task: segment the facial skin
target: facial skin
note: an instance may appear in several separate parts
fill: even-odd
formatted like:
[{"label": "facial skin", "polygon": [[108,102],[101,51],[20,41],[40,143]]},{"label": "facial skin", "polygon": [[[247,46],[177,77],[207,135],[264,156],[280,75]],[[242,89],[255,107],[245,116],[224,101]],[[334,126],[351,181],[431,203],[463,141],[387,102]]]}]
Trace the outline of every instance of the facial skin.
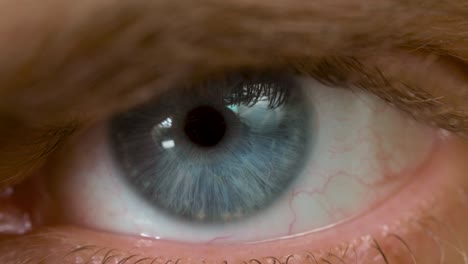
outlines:
[{"label": "facial skin", "polygon": [[[465,140],[468,128],[468,5],[463,1],[330,0],[326,1],[280,0],[171,1],[167,0],[137,1],[100,0],[66,1],[61,0],[21,1],[0,0],[0,187],[4,188],[28,181],[54,171],[53,164],[64,158],[57,154],[89,127],[104,121],[114,114],[141,103],[182,82],[188,83],[200,81],[222,72],[242,69],[284,68],[324,57],[355,57],[367,68],[378,67],[383,74],[398,85],[367,88],[406,113],[431,126],[443,128],[443,143],[425,174],[407,184],[399,193],[371,212],[342,225],[302,237],[251,245],[192,245],[105,233],[76,226],[50,225],[39,227],[29,234],[14,236],[0,233],[0,263],[178,263],[251,263],[274,263],[274,259],[286,263],[468,263],[468,179],[467,170],[468,144]],[[9,215],[19,204],[0,195],[1,215]],[[424,92],[412,99],[405,96],[412,85]],[[22,195],[21,201],[35,198]]]}]

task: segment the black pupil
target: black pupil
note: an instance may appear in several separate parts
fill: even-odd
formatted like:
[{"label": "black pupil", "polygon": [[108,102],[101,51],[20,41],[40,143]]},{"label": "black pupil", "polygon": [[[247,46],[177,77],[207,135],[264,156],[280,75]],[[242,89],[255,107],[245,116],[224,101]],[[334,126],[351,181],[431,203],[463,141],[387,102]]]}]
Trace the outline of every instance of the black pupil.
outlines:
[{"label": "black pupil", "polygon": [[221,113],[215,109],[209,106],[200,106],[190,111],[187,115],[185,122],[184,130],[189,139],[194,143],[200,146],[207,147],[214,146],[220,142],[225,134],[226,130],[226,123]]}]

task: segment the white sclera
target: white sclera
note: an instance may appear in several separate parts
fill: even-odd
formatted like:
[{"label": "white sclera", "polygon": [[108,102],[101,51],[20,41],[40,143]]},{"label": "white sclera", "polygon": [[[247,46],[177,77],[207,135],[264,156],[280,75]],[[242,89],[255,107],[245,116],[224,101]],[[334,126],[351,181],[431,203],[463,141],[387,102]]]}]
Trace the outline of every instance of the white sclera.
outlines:
[{"label": "white sclera", "polygon": [[[389,106],[381,100],[367,93],[329,87],[308,78],[302,78],[302,86],[315,118],[313,131],[315,140],[311,144],[311,153],[304,170],[287,193],[267,209],[251,217],[230,223],[210,225],[193,224],[177,220],[152,207],[135,193],[125,182],[111,156],[107,143],[105,125],[92,129],[73,146],[57,167],[54,175],[56,183],[52,188],[54,197],[63,202],[61,210],[65,218],[74,223],[108,231],[188,242],[243,241],[255,241],[285,237],[329,227],[365,211],[400,188],[423,161],[430,155],[434,139],[433,129],[417,122]],[[167,148],[174,147],[178,142],[163,142]]]}]

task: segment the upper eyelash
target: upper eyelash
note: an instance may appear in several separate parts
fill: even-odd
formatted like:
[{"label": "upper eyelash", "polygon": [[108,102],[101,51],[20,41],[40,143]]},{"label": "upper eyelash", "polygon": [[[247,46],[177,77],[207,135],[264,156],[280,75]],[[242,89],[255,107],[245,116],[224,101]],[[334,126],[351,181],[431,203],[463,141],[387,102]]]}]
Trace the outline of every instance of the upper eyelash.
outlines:
[{"label": "upper eyelash", "polygon": [[227,105],[244,105],[250,107],[256,104],[260,101],[267,101],[268,107],[273,109],[281,106],[287,102],[290,96],[290,87],[296,85],[292,82],[295,82],[293,77],[287,75],[287,74],[266,72],[257,75],[243,74],[235,74],[222,76],[213,80],[209,80],[189,89],[202,89],[202,91],[210,92],[218,94],[222,97],[223,103]]},{"label": "upper eyelash", "polygon": [[289,89],[285,88],[288,87],[283,85],[278,85],[274,82],[262,82],[262,80],[253,80],[251,81],[242,82],[235,86],[230,94],[225,99],[225,103],[232,105],[238,105],[243,104],[248,106],[252,106],[256,104],[265,97],[268,99],[268,108],[276,108],[284,104],[287,100],[289,96]]},{"label": "upper eyelash", "polygon": [[[273,76],[277,73],[296,75],[303,76],[308,76],[325,85],[330,86],[351,89],[361,89],[372,93],[393,106],[404,112],[411,117],[426,124],[453,132],[463,137],[468,137],[468,112],[458,109],[454,106],[442,101],[443,97],[435,97],[423,89],[399,80],[391,79],[387,78],[381,70],[377,67],[370,68],[363,64],[356,57],[336,56],[330,57],[321,57],[303,58],[299,60],[291,60],[278,66],[270,67],[270,69],[244,69],[238,70],[248,79],[255,75],[251,74],[257,72]],[[201,83],[203,87],[205,80],[222,75],[219,79],[228,78],[229,74],[222,73],[220,74],[206,74],[201,77]],[[190,86],[195,90],[200,86],[191,84]],[[251,98],[254,102],[258,95]]]},{"label": "upper eyelash", "polygon": [[321,82],[327,85],[351,88],[352,89],[362,89],[372,93],[416,119],[432,126],[438,127],[455,133],[463,137],[468,137],[468,112],[460,109],[443,101],[444,97],[437,97],[432,95],[423,89],[406,83],[400,80],[388,79],[378,67],[369,68],[364,65],[357,59],[353,57],[332,57],[315,60],[311,63],[304,62],[298,64],[294,64],[294,70],[298,73],[308,75]]}]

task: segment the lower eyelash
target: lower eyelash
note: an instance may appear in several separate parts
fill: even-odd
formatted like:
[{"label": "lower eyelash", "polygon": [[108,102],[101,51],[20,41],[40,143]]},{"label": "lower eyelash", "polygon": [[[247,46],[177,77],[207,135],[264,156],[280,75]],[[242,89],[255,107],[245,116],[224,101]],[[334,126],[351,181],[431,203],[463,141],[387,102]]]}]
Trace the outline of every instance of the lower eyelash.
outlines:
[{"label": "lower eyelash", "polygon": [[[415,252],[414,248],[419,243],[425,244],[433,242],[440,257],[436,263],[445,263],[447,256],[447,252],[455,252],[467,263],[467,253],[463,249],[456,234],[451,230],[450,224],[445,219],[441,219],[431,213],[436,204],[432,203],[414,210],[416,214],[390,226],[382,226],[380,234],[374,235],[366,235],[354,240],[342,244],[324,251],[305,251],[281,257],[268,256],[243,260],[239,262],[244,264],[293,264],[298,263],[323,264],[336,264],[383,263],[389,264],[396,263],[409,263],[418,264],[427,252]],[[82,246],[70,251],[63,256],[65,262],[80,256],[84,263],[88,261],[98,261],[102,264],[110,263],[129,264],[173,264],[196,263],[211,263],[203,260],[195,261],[191,259],[168,259],[160,256],[152,258],[144,257],[139,254],[129,255],[118,250],[94,246]],[[456,202],[466,204],[466,191],[460,190]],[[215,262],[225,264],[238,263],[225,260]],[[418,241],[412,241],[415,237]]]},{"label": "lower eyelash", "polygon": [[[253,264],[293,264],[298,263],[323,264],[349,264],[370,263],[411,263],[418,264],[418,258],[412,248],[413,244],[408,240],[407,236],[403,235],[404,231],[399,231],[398,223],[394,232],[388,232],[391,228],[383,227],[383,236],[378,238],[368,235],[327,250],[318,252],[306,251],[281,257],[268,256],[260,258],[247,259],[238,263]],[[27,263],[37,261],[47,263],[93,263],[108,264],[112,263],[125,264],[173,264],[196,263],[209,263],[202,260],[198,261],[187,259],[169,259],[162,257],[144,257],[139,254],[132,254],[124,253],[119,250],[95,245],[84,245],[67,250],[64,254],[52,253],[57,249],[51,249],[51,252],[35,252],[35,245],[31,245],[30,248],[24,247],[21,256],[15,255],[9,257],[2,254],[3,263],[19,263],[23,260]],[[410,228],[418,228],[418,231],[425,234],[425,238],[436,242],[440,255],[440,263],[444,263],[446,253],[450,248],[460,254],[462,258],[466,258],[466,254],[458,244],[454,233],[449,238],[445,238],[441,235],[444,229],[450,229],[449,225],[432,215],[426,215],[421,218],[407,219]],[[48,239],[62,243],[66,240],[59,234],[47,233],[39,235],[35,235],[33,239]],[[407,260],[411,262],[392,262],[394,258]],[[215,263],[231,264],[235,263],[224,260]],[[21,245],[20,242],[14,245]]]},{"label": "lower eyelash", "polygon": [[[359,246],[355,246],[351,243],[345,243],[346,246],[342,246],[338,248],[328,250],[327,252],[307,252],[299,254],[288,255],[281,258],[270,256],[256,259],[254,258],[242,261],[241,263],[250,264],[279,264],[310,263],[314,264],[325,263],[327,264],[338,263],[346,264],[351,263],[360,263],[365,260],[370,259],[374,261],[378,260],[379,258],[388,264],[389,263],[387,255],[377,239],[371,237],[371,248],[365,249],[367,253],[358,255]],[[97,260],[96,257],[101,252],[107,252],[99,258],[101,264],[114,263],[124,264],[130,261],[134,264],[139,264],[148,263],[180,264],[187,263],[182,259],[166,259],[162,257],[149,258],[136,255],[119,255],[115,249],[104,248],[100,248],[96,246],[82,246],[64,255],[64,262],[74,258],[75,255],[86,253],[87,257],[82,259],[86,263]],[[392,235],[398,237],[398,241],[406,247],[406,251],[414,261],[416,259],[407,243],[402,238],[397,235]],[[226,260],[218,262],[225,264],[232,264]],[[207,263],[203,260],[200,260],[199,263]],[[361,239],[364,241],[369,239],[369,237]]]},{"label": "lower eyelash", "polygon": [[[413,251],[409,241],[402,235],[397,232],[387,232],[382,238],[378,238],[368,235],[328,250],[315,252],[307,251],[297,254],[288,255],[280,258],[272,256],[249,259],[239,262],[245,264],[285,264],[304,263],[319,264],[323,263],[328,264],[352,264],[363,263],[363,261],[371,261],[368,263],[384,263],[388,264],[401,262],[391,262],[391,259],[408,259],[415,264],[419,263],[417,257]],[[173,264],[196,263],[209,263],[202,260],[195,262],[189,259],[169,259],[162,257],[148,258],[137,254],[129,255],[124,254],[115,249],[89,245],[79,247],[65,254],[63,258],[65,262],[75,259],[78,255],[85,264],[91,261],[97,261],[101,264],[115,263],[124,264]],[[437,227],[424,225],[421,219],[410,219],[410,226],[419,227],[421,231],[427,234],[427,238],[436,241],[438,236]],[[441,253],[440,263],[444,263],[446,249],[441,241],[437,244]],[[436,222],[442,225],[438,228],[449,228],[444,222],[432,216],[429,216],[432,222]],[[455,244],[445,241],[446,244],[452,247],[456,250],[458,249]],[[223,260],[216,263],[232,264],[226,260]],[[383,227],[384,233],[390,228]],[[458,252],[463,256],[466,252]]]}]

